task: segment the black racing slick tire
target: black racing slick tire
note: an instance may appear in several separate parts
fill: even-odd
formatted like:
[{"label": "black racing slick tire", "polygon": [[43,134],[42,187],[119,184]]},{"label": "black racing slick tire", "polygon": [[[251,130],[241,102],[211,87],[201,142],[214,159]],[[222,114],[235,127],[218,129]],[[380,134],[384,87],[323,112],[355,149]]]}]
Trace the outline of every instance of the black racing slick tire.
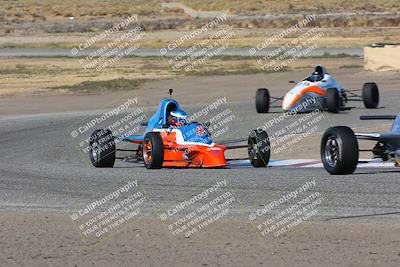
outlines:
[{"label": "black racing slick tire", "polygon": [[90,140],[90,148],[89,152],[91,161],[94,167],[113,167],[115,162],[115,141],[113,135],[111,131],[107,129],[102,129],[96,130],[92,133]]},{"label": "black racing slick tire", "polygon": [[338,90],[335,88],[331,88],[327,90],[326,101],[327,106],[327,110],[332,113],[338,113],[340,110],[340,98]]},{"label": "black racing slick tire", "polygon": [[154,132],[150,132],[145,135],[142,146],[143,152],[143,156],[144,164],[147,169],[161,169],[163,164],[164,158],[164,147],[163,142],[159,133]]},{"label": "black racing slick tire", "polygon": [[269,112],[270,104],[270,97],[269,90],[265,88],[258,88],[256,94],[256,101],[255,99],[256,109],[257,113],[267,113]]},{"label": "black racing slick tire", "polygon": [[379,103],[379,90],[377,84],[372,82],[373,83],[365,83],[363,86],[362,93],[362,97],[364,104],[365,107],[369,109],[374,109],[378,107]]},{"label": "black racing slick tire", "polygon": [[270,148],[271,150],[269,138],[266,132],[264,131],[257,130],[253,130],[249,135],[248,140],[248,153],[249,159],[253,167],[267,167],[270,159]]},{"label": "black racing slick tire", "polygon": [[359,148],[357,139],[352,129],[348,127],[342,126],[338,126],[327,129],[322,138],[321,143],[321,159],[326,170],[328,172],[333,175],[339,175],[350,174],[354,173],[358,163],[359,157]]}]

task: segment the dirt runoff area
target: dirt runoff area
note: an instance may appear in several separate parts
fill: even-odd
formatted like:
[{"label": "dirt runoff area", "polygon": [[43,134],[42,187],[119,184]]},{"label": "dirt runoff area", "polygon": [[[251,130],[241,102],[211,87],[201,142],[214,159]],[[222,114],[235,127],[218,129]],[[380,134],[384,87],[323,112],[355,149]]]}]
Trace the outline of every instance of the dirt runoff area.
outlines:
[{"label": "dirt runoff area", "polygon": [[0,238],[0,266],[84,266],[92,265],[99,266],[196,266],[400,266],[400,251],[398,235],[400,225],[340,224],[308,224],[293,235],[286,235],[267,242],[256,230],[256,224],[242,221],[218,221],[212,227],[189,238],[172,236],[160,219],[141,218],[117,233],[94,247],[89,247],[82,242],[80,234],[67,215],[4,214],[0,216],[1,233]]},{"label": "dirt runoff area", "polygon": [[[46,83],[47,85],[58,86],[60,77],[55,76],[49,80],[44,77],[35,77],[28,75],[24,81],[16,77],[4,76],[4,88],[0,90],[0,115],[32,114],[71,111],[83,111],[108,108],[117,100],[137,96],[141,106],[157,106],[160,99],[166,97],[169,88],[174,88],[174,98],[184,105],[205,104],[219,97],[229,95],[228,102],[254,102],[256,88],[264,87],[268,88],[273,96],[282,96],[293,86],[287,83],[291,80],[299,81],[311,73],[315,65],[320,64],[324,65],[345,88],[354,89],[361,89],[363,82],[376,81],[382,93],[398,91],[400,80],[398,73],[394,72],[370,72],[362,69],[362,59],[355,58],[333,59],[309,59],[301,60],[295,68],[284,72],[245,74],[238,73],[234,75],[217,75],[183,76],[172,77],[167,75],[163,77],[158,74],[136,84],[134,88],[127,88],[123,90],[113,90],[114,83],[106,84],[110,86],[109,90],[102,90],[100,84],[94,84],[91,90],[52,90],[42,91],[37,84]],[[60,80],[76,81],[75,76],[68,74]],[[125,81],[135,81],[137,74],[131,74],[134,76],[124,76]],[[243,69],[242,59],[235,66]],[[122,78],[113,74],[108,78]],[[76,85],[70,85],[72,89]],[[36,79],[41,79],[40,83]]]}]

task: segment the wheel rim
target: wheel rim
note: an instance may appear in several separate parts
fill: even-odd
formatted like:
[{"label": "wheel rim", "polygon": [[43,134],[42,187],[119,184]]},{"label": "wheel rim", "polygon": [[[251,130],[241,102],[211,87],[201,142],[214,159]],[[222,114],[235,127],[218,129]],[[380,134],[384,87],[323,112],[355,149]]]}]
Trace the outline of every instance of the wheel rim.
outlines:
[{"label": "wheel rim", "polygon": [[144,143],[143,150],[143,157],[146,163],[150,162],[152,157],[152,148],[151,143],[149,139],[146,139]]},{"label": "wheel rim", "polygon": [[95,162],[98,162],[100,159],[100,152],[101,150],[99,144],[96,142],[94,142],[92,146],[92,156]]},{"label": "wheel rim", "polygon": [[249,157],[251,160],[255,160],[257,159],[258,149],[257,142],[256,144],[255,140],[251,140],[249,144],[248,151]]},{"label": "wheel rim", "polygon": [[337,141],[335,137],[331,136],[332,137],[329,137],[326,143],[324,157],[326,162],[329,166],[333,168],[337,166],[339,158],[339,146]]}]

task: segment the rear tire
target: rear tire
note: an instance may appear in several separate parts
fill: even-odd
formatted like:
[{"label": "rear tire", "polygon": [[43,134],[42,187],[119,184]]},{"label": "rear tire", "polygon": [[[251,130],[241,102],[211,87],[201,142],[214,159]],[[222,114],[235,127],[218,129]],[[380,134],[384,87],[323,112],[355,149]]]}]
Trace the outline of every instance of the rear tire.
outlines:
[{"label": "rear tire", "polygon": [[248,151],[249,159],[253,167],[265,167],[268,165],[270,158],[270,143],[269,138],[266,132],[264,131],[253,130],[249,135],[248,142]]},{"label": "rear tire", "polygon": [[352,174],[355,170],[357,166],[359,157],[359,151],[358,142],[356,137],[352,129],[348,127],[342,126],[338,126],[327,129],[322,138],[321,143],[321,159],[325,168],[330,174],[335,175]]},{"label": "rear tire", "polygon": [[335,88],[331,88],[327,90],[327,97],[326,95],[327,103],[327,110],[332,113],[338,113],[340,109],[340,98],[338,90]]},{"label": "rear tire", "polygon": [[143,151],[143,158],[145,166],[148,169],[161,169],[163,164],[164,156],[164,147],[163,142],[160,135],[155,132],[151,132],[146,134],[144,138],[142,147]]},{"label": "rear tire", "polygon": [[89,151],[91,161],[94,167],[113,167],[115,162],[115,141],[113,135],[111,131],[107,129],[102,129],[96,130],[92,133],[90,140],[90,153]]},{"label": "rear tire", "polygon": [[362,98],[364,103],[364,106],[369,109],[374,109],[378,107],[379,103],[379,90],[377,84],[372,82],[373,83],[365,83],[363,86],[362,94]]},{"label": "rear tire", "polygon": [[256,101],[255,101],[257,113],[267,113],[269,112],[270,104],[270,95],[268,89],[264,88],[258,88],[256,94]]}]

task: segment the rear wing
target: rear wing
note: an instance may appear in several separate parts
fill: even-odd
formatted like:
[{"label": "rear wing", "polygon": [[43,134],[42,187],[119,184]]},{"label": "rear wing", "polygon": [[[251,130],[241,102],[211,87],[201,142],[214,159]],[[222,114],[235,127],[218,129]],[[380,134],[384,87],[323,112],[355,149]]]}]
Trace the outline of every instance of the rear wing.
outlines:
[{"label": "rear wing", "polygon": [[395,120],[397,116],[393,115],[362,115],[364,116],[360,116],[360,120]]}]

